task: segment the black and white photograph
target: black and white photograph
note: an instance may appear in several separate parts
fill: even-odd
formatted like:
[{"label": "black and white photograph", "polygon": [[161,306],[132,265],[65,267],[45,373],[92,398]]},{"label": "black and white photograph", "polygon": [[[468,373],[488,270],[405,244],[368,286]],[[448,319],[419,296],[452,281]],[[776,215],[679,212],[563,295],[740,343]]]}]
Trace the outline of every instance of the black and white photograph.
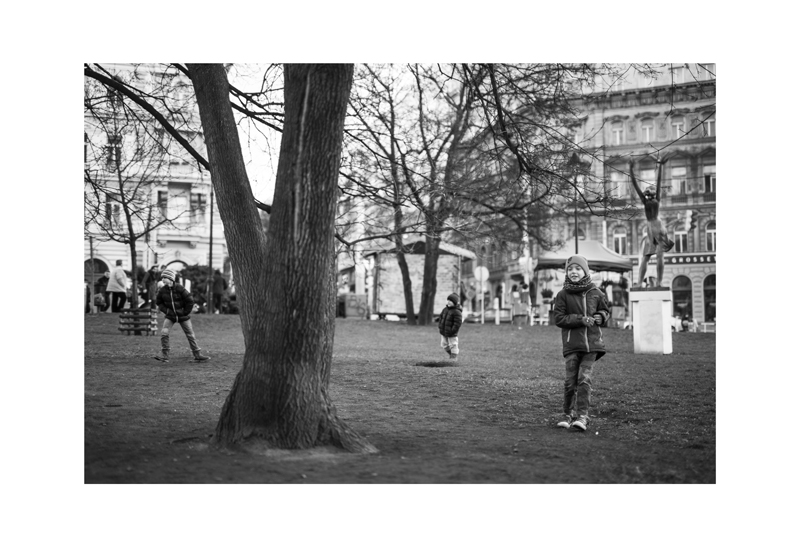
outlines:
[{"label": "black and white photograph", "polygon": [[[28,544],[57,544],[68,536],[89,545],[265,543],[280,545],[485,545],[562,543],[566,532],[600,545],[695,545],[784,541],[791,511],[772,489],[792,489],[793,392],[775,386],[778,376],[793,384],[792,324],[791,278],[795,262],[785,245],[797,192],[765,146],[791,147],[770,97],[796,86],[783,58],[789,42],[783,16],[774,23],[774,47],[747,46],[721,8],[681,2],[668,6],[549,5],[418,3],[383,5],[361,3],[228,7],[224,19],[199,6],[153,5],[86,9],[81,35],[55,27],[49,41],[66,45],[52,60],[36,45],[30,84],[4,90],[40,112],[9,112],[22,133],[9,157],[29,144],[9,205],[37,204],[9,249],[21,318],[14,320],[25,362],[8,361],[15,408],[36,415],[18,437],[34,443],[15,456],[14,521]],[[76,313],[78,241],[83,245],[83,314]],[[749,26],[766,33],[766,15],[757,13]],[[49,526],[34,525],[43,514],[56,515]],[[47,380],[34,398],[34,374]]]},{"label": "black and white photograph", "polygon": [[716,476],[716,63],[584,63],[286,64],[282,65],[85,63],[85,479],[87,483],[261,483],[384,484],[511,483],[714,484]]}]

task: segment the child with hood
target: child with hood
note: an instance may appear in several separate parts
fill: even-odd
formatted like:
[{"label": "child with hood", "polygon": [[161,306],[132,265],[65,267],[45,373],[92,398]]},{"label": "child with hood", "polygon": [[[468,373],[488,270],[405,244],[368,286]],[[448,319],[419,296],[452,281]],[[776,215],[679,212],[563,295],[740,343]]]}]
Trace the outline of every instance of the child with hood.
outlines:
[{"label": "child with hood", "polygon": [[565,417],[556,427],[573,428],[583,431],[587,429],[591,399],[592,381],[591,377],[594,363],[606,353],[601,326],[606,325],[611,315],[604,294],[592,283],[587,259],[580,255],[573,255],[565,263],[566,277],[563,288],[556,296],[554,306],[554,317],[556,326],[561,327],[563,355],[566,360],[566,376],[564,386],[564,400],[563,409]]},{"label": "child with hood", "polygon": [[462,307],[459,301],[459,296],[455,293],[448,295],[446,305],[439,317],[439,330],[441,337],[441,345],[450,357],[450,359],[456,360],[459,353],[458,340],[458,334],[462,321]]},{"label": "child with hood", "polygon": [[161,354],[156,356],[155,359],[164,362],[169,362],[170,341],[169,336],[170,330],[175,322],[179,323],[187,338],[195,361],[206,361],[210,358],[202,354],[194,333],[189,315],[193,309],[194,301],[188,290],[176,281],[176,272],[166,269],[161,274],[161,279],[163,283],[156,296],[156,304],[159,310],[166,315],[161,332]]}]

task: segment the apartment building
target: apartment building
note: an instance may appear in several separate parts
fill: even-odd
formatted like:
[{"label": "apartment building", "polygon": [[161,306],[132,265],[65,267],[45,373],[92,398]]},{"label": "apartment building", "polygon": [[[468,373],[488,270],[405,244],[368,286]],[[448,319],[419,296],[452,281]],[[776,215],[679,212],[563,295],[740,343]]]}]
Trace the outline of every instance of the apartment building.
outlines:
[{"label": "apartment building", "polygon": [[[142,123],[131,114],[138,111],[135,106],[124,107],[121,102],[127,100],[87,77],[85,83],[84,156],[85,179],[84,184],[84,263],[86,279],[98,278],[120,259],[128,272],[133,265],[129,245],[115,240],[133,233],[140,236],[136,243],[136,265],[146,270],[153,264],[178,270],[191,265],[209,265],[209,257],[215,269],[230,271],[222,223],[215,206],[210,177],[175,140],[154,123]],[[153,97],[160,97],[157,107],[174,116],[174,124],[182,136],[204,155],[205,149],[198,116],[190,105],[191,84],[184,75],[163,65],[103,64],[102,68],[111,76]]]},{"label": "apartment building", "polygon": [[[634,173],[643,186],[656,185],[657,161],[663,161],[660,216],[676,246],[665,257],[663,284],[673,292],[673,315],[693,317],[697,322],[714,323],[716,318],[716,65],[711,63],[663,64],[657,74],[644,75],[631,66],[623,77],[604,82],[577,105],[582,113],[574,141],[583,151],[580,156],[587,166],[586,184],[596,186],[587,190],[610,196],[606,216],[591,215],[582,206],[564,215],[563,222],[557,221],[551,238],[570,241],[575,237],[599,241],[607,248],[633,261],[635,267],[623,282],[617,273],[602,274],[602,278],[612,284],[615,294],[625,300],[625,288],[638,281],[639,258],[646,224],[643,208],[629,180],[629,162],[634,161]],[[487,302],[499,298],[501,308],[508,308],[509,295],[522,283],[523,271],[518,250],[507,250],[492,241],[475,250],[482,265],[488,266],[490,274],[486,294]],[[533,276],[536,302],[542,302],[542,291],[558,292],[563,282],[563,273],[556,270],[540,270]],[[479,286],[469,274],[476,263],[465,265],[466,287],[473,288]],[[654,256],[647,267],[647,278],[656,278],[656,265]],[[532,244],[531,253],[534,259],[542,251]]]}]

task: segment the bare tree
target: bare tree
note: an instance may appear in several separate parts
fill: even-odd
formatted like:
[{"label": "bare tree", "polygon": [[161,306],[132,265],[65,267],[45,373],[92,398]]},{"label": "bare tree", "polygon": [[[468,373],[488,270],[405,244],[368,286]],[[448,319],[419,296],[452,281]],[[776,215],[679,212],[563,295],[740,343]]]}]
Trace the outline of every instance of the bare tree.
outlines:
[{"label": "bare tree", "polygon": [[229,85],[222,65],[188,65],[195,89],[209,153],[209,163],[234,270],[242,291],[246,346],[243,366],[223,407],[214,438],[222,446],[261,438],[274,447],[301,448],[330,444],[358,452],[376,450],[339,419],[328,393],[333,345],[335,317],[334,226],[344,117],[354,68],[347,65],[287,65],[284,72],[285,117],[272,215],[266,237],[254,207],[229,98]]},{"label": "bare tree", "polygon": [[[520,241],[523,231],[547,247],[551,244],[546,227],[557,212],[563,212],[567,205],[576,206],[576,194],[587,205],[605,213],[606,197],[603,184],[587,184],[588,173],[577,168],[572,158],[578,148],[568,129],[578,113],[572,103],[603,68],[587,65],[413,65],[405,67],[362,67],[351,100],[352,122],[347,129],[349,151],[358,159],[346,175],[351,182],[350,191],[376,204],[375,219],[387,216],[381,209],[392,210],[393,228],[385,230],[386,222],[372,221],[373,226],[383,226],[383,235],[395,241],[398,261],[403,274],[408,322],[415,324],[413,304],[401,237],[406,233],[423,233],[427,239],[418,323],[429,324],[433,319],[439,244],[446,237],[464,241],[492,238]],[[381,228],[369,230],[365,237],[378,237]]]},{"label": "bare tree", "polygon": [[170,145],[171,140],[153,120],[134,107],[116,90],[87,82],[84,98],[85,123],[84,214],[84,231],[100,240],[115,241],[129,246],[133,284],[131,295],[131,307],[138,306],[138,292],[136,288],[137,256],[137,243],[143,239],[147,245],[152,232],[165,225],[178,228],[178,224],[188,224],[193,220],[192,211],[170,211],[155,199],[156,187],[161,184],[171,165],[178,156]]}]

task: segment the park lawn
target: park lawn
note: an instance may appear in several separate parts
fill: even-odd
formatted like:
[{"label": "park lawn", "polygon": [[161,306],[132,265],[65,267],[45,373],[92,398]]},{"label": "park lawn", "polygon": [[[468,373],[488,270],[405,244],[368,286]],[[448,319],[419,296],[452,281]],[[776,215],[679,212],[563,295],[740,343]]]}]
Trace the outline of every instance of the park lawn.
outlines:
[{"label": "park lawn", "polygon": [[215,450],[207,445],[226,395],[241,364],[244,348],[238,315],[195,315],[192,320],[201,347],[213,360],[194,364],[183,331],[173,327],[171,363],[164,364],[152,359],[159,349],[159,337],[120,335],[115,314],[85,317],[85,356],[84,473],[86,483],[438,483],[716,483],[715,363],[716,335],[712,333],[674,333],[672,355],[634,355],[632,331],[604,329],[608,353],[595,366],[591,421],[587,433],[554,427],[561,415],[564,367],[557,327],[465,324],[459,334],[461,354],[456,364],[446,361],[436,327],[411,327],[398,322],[337,319],[330,391],[339,415],[379,449],[378,455],[354,455],[327,448],[291,452],[253,446],[244,451]]}]

